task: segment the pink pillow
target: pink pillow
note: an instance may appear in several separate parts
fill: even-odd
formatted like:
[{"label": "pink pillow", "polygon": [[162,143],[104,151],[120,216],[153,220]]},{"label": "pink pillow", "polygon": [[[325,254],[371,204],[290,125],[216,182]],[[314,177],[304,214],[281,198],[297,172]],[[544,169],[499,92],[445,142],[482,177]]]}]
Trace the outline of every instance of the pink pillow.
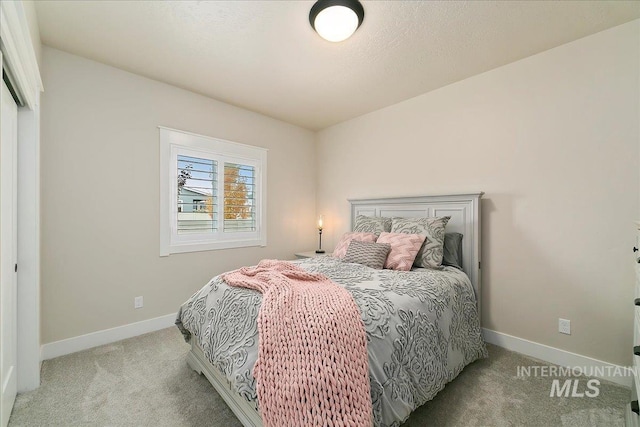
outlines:
[{"label": "pink pillow", "polygon": [[343,235],[341,239],[338,243],[333,253],[333,256],[339,258],[343,258],[346,254],[349,245],[352,240],[358,240],[356,241],[375,243],[376,241],[377,235],[373,233],[363,232],[348,232]]},{"label": "pink pillow", "polygon": [[396,233],[382,232],[377,240],[377,243],[386,243],[392,246],[385,263],[384,268],[405,271],[409,271],[426,237],[425,235],[401,233]]}]

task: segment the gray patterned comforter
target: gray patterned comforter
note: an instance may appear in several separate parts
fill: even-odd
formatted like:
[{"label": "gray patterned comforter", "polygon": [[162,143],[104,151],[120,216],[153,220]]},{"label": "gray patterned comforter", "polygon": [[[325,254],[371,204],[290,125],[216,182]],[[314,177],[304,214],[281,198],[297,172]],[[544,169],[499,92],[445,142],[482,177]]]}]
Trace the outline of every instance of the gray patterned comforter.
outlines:
[{"label": "gray patterned comforter", "polygon": [[[446,267],[442,270],[420,269],[408,272],[376,270],[357,264],[346,263],[331,257],[319,257],[294,262],[306,270],[322,273],[351,292],[360,309],[367,334],[373,414],[376,426],[397,426],[405,420],[413,410],[430,400],[468,364],[479,358],[488,356],[482,339],[473,288],[466,274],[452,267]],[[181,306],[176,323],[188,341],[194,336],[210,362],[224,374],[233,386],[248,402],[257,405],[255,381],[250,371],[257,360],[258,344],[257,316],[263,295],[257,291],[229,286],[219,277],[215,277]]]}]

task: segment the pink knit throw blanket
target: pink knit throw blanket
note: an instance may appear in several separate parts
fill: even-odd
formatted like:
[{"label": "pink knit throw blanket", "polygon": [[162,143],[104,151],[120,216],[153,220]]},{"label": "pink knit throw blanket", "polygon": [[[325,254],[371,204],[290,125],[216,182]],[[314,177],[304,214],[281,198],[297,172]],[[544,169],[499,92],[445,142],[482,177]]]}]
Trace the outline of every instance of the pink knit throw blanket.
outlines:
[{"label": "pink knit throw blanket", "polygon": [[263,259],[256,267],[246,267],[224,274],[223,278],[229,285],[254,289],[263,293],[263,301],[258,317],[259,351],[253,374],[257,381],[257,393],[262,419],[265,426],[372,426],[372,415],[365,330],[358,307],[349,293],[322,274],[310,273],[289,262]]}]

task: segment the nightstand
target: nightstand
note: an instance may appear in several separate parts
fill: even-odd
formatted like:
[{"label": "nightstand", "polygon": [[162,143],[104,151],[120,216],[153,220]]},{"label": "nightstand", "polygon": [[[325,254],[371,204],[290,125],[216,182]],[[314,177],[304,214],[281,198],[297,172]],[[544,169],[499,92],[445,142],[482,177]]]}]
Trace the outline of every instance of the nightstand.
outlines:
[{"label": "nightstand", "polygon": [[309,252],[305,252],[295,253],[295,256],[300,259],[309,258],[314,258],[320,256],[328,255],[328,253],[325,253],[319,254],[314,251],[307,251]]}]

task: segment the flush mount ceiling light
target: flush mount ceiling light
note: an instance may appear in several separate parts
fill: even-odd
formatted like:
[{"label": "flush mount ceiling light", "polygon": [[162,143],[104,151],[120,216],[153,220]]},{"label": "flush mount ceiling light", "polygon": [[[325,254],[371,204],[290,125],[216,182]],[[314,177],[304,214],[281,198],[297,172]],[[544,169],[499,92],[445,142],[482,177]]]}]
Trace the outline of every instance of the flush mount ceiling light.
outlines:
[{"label": "flush mount ceiling light", "polygon": [[362,4],[356,0],[319,0],[312,6],[309,16],[310,24],[321,37],[332,42],[339,42],[345,40],[351,36],[363,22],[364,16],[364,10]]}]

